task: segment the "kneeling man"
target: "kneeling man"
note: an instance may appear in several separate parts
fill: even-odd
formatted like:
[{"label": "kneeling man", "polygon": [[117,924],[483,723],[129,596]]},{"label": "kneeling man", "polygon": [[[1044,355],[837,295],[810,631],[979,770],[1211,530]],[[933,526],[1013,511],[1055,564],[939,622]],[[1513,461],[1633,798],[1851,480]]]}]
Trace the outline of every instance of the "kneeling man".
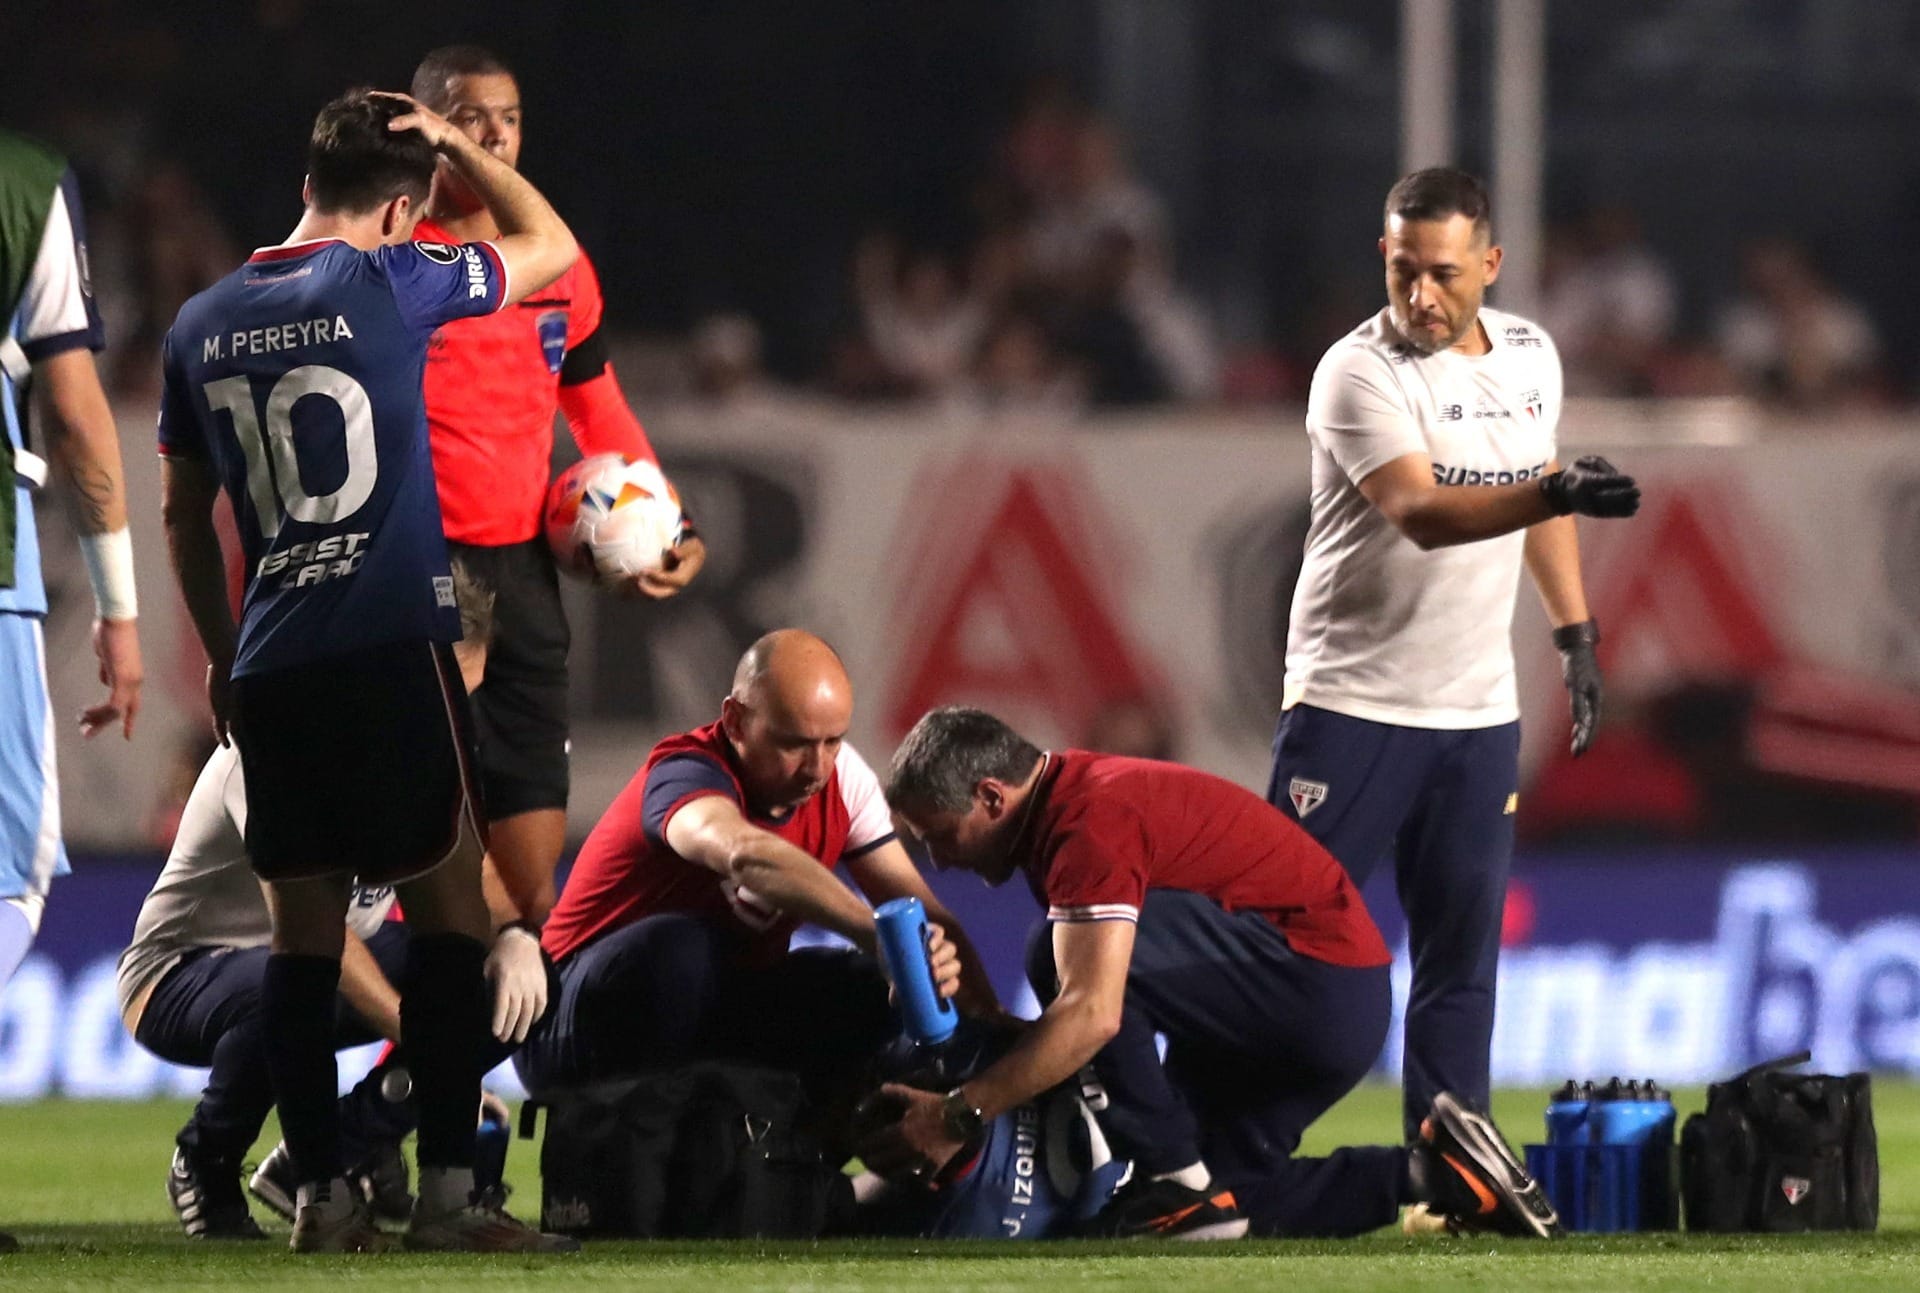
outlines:
[{"label": "kneeling man", "polygon": [[938,1172],[981,1125],[1066,1080],[1090,1061],[1108,1097],[1099,1117],[1116,1156],[1133,1160],[1133,1176],[1095,1220],[1090,1233],[1121,1236],[1353,1235],[1391,1223],[1400,1205],[1419,1203],[1464,1225],[1546,1236],[1558,1229],[1554,1211],[1488,1119],[1441,1093],[1414,1146],[1344,1148],[1321,1160],[1293,1157],[1305,1127],[1358,1083],[1380,1052],[1390,1017],[1389,952],[1341,866],[1295,823],[1248,790],[1180,765],[1077,751],[1044,752],[981,710],[945,708],[923,716],[895,753],[887,795],[938,865],[963,867],[998,885],[1022,871],[1048,914],[1028,967],[1046,1010],[1003,1057],[945,1095],[887,1086],[906,1111],[859,1148],[876,1171]]},{"label": "kneeling man", "polygon": [[[936,977],[966,1013],[997,1017],[1001,1010],[970,946],[920,876],[897,838],[876,776],[845,737],[852,715],[852,686],[838,657],[823,640],[799,630],[780,630],[753,644],[740,661],[717,723],[664,739],[589,834],[543,932],[542,944],[558,967],[554,1002],[514,1061],[530,1092],[544,1097],[580,1084],[710,1058],[734,1059],[796,1070],[813,1087],[850,1096],[866,1062],[897,1032],[874,952],[872,904],[911,894],[946,933],[935,938]],[[802,921],[841,934],[860,950],[788,947]],[[843,865],[866,901],[831,874]]]}]

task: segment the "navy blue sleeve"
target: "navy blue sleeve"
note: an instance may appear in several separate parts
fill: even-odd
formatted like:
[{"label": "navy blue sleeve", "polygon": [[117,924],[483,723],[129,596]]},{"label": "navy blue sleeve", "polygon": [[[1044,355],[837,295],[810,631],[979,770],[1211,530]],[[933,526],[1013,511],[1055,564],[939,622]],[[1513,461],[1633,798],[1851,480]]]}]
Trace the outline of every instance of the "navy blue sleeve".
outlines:
[{"label": "navy blue sleeve", "polygon": [[652,842],[665,845],[664,830],[671,812],[692,797],[708,794],[719,794],[738,804],[739,796],[734,780],[712,760],[697,754],[682,754],[663,759],[648,772],[643,792],[642,823],[645,835]]},{"label": "navy blue sleeve", "polygon": [[409,326],[427,334],[450,320],[495,312],[505,303],[508,273],[498,251],[488,242],[453,244],[434,242],[412,242],[379,248],[374,254],[386,273],[396,304]]},{"label": "navy blue sleeve", "polygon": [[163,384],[157,431],[161,455],[205,459],[210,458],[204,430],[195,414],[189,393],[176,360],[173,334],[170,329],[163,340],[162,351]]}]

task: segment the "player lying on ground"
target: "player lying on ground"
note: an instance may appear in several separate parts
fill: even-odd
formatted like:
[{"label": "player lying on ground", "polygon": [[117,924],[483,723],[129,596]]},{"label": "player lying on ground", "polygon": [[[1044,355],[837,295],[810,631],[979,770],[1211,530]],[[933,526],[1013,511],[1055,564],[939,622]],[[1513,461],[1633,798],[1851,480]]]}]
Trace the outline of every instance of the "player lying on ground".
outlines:
[{"label": "player lying on ground", "polygon": [[[1114,1157],[1090,1106],[1106,1099],[1090,1069],[1070,1081],[987,1121],[935,1177],[899,1175],[889,1178],[869,1169],[854,1178],[854,1233],[934,1238],[1027,1240],[1076,1236],[1099,1215],[1131,1168]],[[922,1056],[911,1048],[890,1056],[881,1068],[904,1086],[940,1090],[972,1075],[1005,1050],[1015,1034],[1007,1028],[986,1029],[964,1020],[952,1041],[941,1048],[938,1072],[914,1071]],[[878,1129],[899,1116],[904,1106],[897,1098],[875,1094],[856,1113],[856,1131]]]},{"label": "player lying on ground", "polygon": [[[1444,1094],[1435,1098],[1422,1139],[1412,1146],[1344,1148],[1324,1159],[1294,1158],[1303,1130],[1358,1082],[1379,1054],[1390,1014],[1389,954],[1358,893],[1332,856],[1271,805],[1232,783],[1179,765],[1074,751],[1043,752],[980,710],[946,708],[924,716],[895,752],[887,796],[938,866],[967,868],[996,885],[1023,871],[1048,913],[1030,948],[1029,975],[1046,1009],[1005,1055],[944,1095],[888,1085],[904,1114],[859,1146],[866,1163],[883,1173],[940,1173],[985,1124],[1092,1066],[1109,1098],[1098,1118],[1115,1152],[1134,1163],[1133,1177],[1089,1227],[1090,1234],[1224,1238],[1242,1235],[1353,1235],[1391,1223],[1401,1205],[1418,1203],[1465,1223],[1547,1236],[1558,1228],[1552,1209],[1487,1119]],[[1167,1039],[1164,1066],[1155,1034]]]}]

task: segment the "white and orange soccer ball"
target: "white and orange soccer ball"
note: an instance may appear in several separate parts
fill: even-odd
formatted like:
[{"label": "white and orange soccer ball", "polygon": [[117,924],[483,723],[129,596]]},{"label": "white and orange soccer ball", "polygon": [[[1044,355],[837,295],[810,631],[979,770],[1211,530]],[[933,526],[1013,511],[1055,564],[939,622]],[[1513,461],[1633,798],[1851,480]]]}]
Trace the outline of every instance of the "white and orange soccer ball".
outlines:
[{"label": "white and orange soccer ball", "polygon": [[550,486],[545,513],[546,537],[558,565],[569,573],[606,582],[622,582],[662,567],[666,552],[686,535],[686,522],[678,493],[655,464],[609,453],[584,458],[563,472]]}]

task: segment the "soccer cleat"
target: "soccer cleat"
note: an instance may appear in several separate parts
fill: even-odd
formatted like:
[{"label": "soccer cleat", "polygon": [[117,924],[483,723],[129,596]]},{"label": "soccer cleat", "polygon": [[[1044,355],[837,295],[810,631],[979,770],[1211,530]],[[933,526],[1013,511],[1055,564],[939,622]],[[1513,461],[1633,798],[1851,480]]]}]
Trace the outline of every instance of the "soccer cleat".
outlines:
[{"label": "soccer cleat", "polygon": [[240,1170],[230,1162],[196,1160],[185,1148],[177,1147],[171,1162],[167,1180],[167,1195],[180,1222],[189,1238],[213,1240],[262,1240],[267,1237],[249,1213],[240,1184]]},{"label": "soccer cleat", "polygon": [[468,1206],[433,1214],[425,1213],[418,1198],[403,1240],[407,1248],[419,1251],[558,1254],[580,1251],[580,1241],[568,1236],[543,1232],[510,1215],[504,1208],[504,1189],[477,1191]]},{"label": "soccer cleat", "polygon": [[349,1173],[349,1179],[361,1192],[377,1220],[403,1224],[411,1218],[414,1199],[409,1189],[408,1166],[397,1143],[384,1142],[375,1146],[365,1161]]},{"label": "soccer cleat", "polygon": [[1551,1238],[1561,1233],[1557,1213],[1536,1180],[1532,1178],[1489,1118],[1464,1106],[1448,1092],[1438,1093],[1421,1129],[1421,1141],[1412,1150],[1421,1161],[1418,1174],[1427,1180],[1429,1209],[1451,1219],[1464,1229]]},{"label": "soccer cleat", "polygon": [[298,1182],[292,1160],[286,1144],[282,1141],[276,1145],[248,1179],[247,1189],[261,1203],[284,1220],[291,1222],[295,1220]]},{"label": "soccer cleat", "polygon": [[1136,1178],[1122,1187],[1096,1216],[1089,1220],[1080,1232],[1083,1236],[1116,1238],[1157,1237],[1184,1240],[1236,1239],[1245,1235],[1249,1224],[1230,1190],[1213,1188],[1197,1190],[1170,1179]]},{"label": "soccer cleat", "polygon": [[376,1253],[391,1249],[394,1240],[376,1227],[367,1204],[343,1177],[313,1187],[309,1200],[298,1205],[290,1245],[292,1251],[306,1253]]}]

